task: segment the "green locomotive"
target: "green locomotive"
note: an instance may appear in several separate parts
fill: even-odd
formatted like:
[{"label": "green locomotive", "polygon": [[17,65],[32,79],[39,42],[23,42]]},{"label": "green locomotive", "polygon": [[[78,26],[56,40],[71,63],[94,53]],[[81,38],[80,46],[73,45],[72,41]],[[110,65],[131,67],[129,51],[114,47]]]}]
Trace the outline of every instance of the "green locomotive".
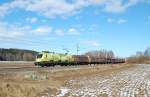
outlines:
[{"label": "green locomotive", "polygon": [[73,60],[74,62],[72,55],[66,54],[68,53],[64,54],[57,53],[44,51],[40,53],[36,56],[36,60],[34,64],[37,65],[44,67],[45,66],[54,66],[58,64],[65,65],[73,64]]}]

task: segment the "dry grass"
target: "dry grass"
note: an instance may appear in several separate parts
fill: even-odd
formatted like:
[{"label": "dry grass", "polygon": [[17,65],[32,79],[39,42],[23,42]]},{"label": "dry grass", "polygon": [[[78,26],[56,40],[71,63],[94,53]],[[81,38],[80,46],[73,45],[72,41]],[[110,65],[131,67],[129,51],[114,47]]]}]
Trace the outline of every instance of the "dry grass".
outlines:
[{"label": "dry grass", "polygon": [[[81,69],[75,70],[70,70],[54,71],[53,72],[49,71],[28,72],[22,73],[2,74],[0,74],[0,82],[1,80],[0,87],[0,97],[35,97],[36,95],[40,95],[46,91],[51,91],[53,95],[54,96],[58,94],[60,90],[58,90],[62,87],[66,87],[70,84],[66,84],[71,80],[76,80],[85,77],[92,77],[99,74],[106,75],[110,72],[132,67],[135,65],[123,64],[118,64],[112,65],[108,64],[110,65],[102,65],[90,67],[91,68],[87,67]],[[76,88],[80,88],[80,84],[79,86],[77,83]]]},{"label": "dry grass", "polygon": [[149,57],[141,56],[132,56],[134,57],[130,57],[127,59],[127,63],[129,63],[134,64],[132,63],[137,64],[142,64],[147,63],[145,64],[150,64],[150,58]]}]

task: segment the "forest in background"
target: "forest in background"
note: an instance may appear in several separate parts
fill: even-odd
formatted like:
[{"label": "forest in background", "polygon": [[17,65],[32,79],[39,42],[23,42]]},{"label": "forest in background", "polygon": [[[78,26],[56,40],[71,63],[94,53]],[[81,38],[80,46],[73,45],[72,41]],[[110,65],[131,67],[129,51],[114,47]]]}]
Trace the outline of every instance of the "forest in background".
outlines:
[{"label": "forest in background", "polygon": [[8,49],[0,48],[0,61],[34,61],[36,57],[36,56],[38,53],[38,52],[30,50],[16,49],[12,48]]}]

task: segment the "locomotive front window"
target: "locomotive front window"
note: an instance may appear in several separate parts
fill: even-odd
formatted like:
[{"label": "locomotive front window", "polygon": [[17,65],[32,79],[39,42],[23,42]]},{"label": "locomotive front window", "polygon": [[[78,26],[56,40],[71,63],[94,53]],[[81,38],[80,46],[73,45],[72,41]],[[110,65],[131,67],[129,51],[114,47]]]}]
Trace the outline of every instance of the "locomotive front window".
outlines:
[{"label": "locomotive front window", "polygon": [[37,55],[37,58],[42,58],[42,54],[38,54],[40,55]]}]

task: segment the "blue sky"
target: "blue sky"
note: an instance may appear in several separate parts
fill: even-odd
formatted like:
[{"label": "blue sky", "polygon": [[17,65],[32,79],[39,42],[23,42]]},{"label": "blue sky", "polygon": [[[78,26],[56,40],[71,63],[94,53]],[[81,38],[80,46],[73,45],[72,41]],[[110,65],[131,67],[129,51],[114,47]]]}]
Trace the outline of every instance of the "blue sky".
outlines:
[{"label": "blue sky", "polygon": [[71,54],[76,54],[76,45],[79,44],[80,54],[92,50],[97,50],[102,49],[113,50],[117,56],[126,57],[132,55],[137,51],[142,51],[146,48],[150,46],[150,0],[56,0],[39,0],[1,0],[0,3],[0,48],[13,48],[28,49],[40,51],[46,50],[58,52],[66,52],[61,49],[65,48],[69,49]]}]

